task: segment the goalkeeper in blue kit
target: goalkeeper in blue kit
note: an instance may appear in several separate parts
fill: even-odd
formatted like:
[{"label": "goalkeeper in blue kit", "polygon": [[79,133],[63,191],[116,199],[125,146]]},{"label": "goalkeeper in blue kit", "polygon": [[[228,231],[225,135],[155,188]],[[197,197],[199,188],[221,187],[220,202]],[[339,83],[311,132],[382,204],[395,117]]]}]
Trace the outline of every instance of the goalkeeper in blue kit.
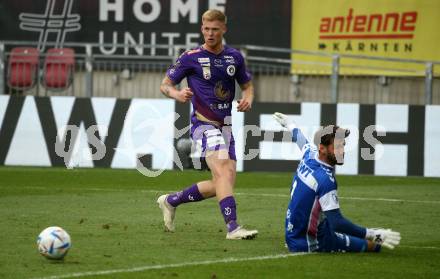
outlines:
[{"label": "goalkeeper in blue kit", "polygon": [[342,165],[344,161],[344,154],[345,138],[349,136],[350,131],[334,125],[322,127],[317,131],[314,137],[315,146],[308,141],[294,122],[289,120],[285,114],[275,113],[273,118],[292,133],[292,141],[298,145],[303,155],[298,167],[291,186],[290,199],[285,222],[285,238],[288,249],[292,252],[353,252],[380,251],[381,246],[392,249],[400,243],[400,233],[387,229],[377,229],[361,227],[344,218],[340,210],[337,191],[337,184],[335,176],[335,165]]}]

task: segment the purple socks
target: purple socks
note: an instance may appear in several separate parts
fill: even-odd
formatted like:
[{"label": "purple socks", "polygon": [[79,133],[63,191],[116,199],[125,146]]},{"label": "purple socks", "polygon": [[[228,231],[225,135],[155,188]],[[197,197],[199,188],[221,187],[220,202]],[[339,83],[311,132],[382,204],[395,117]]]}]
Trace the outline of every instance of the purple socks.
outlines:
[{"label": "purple socks", "polygon": [[233,196],[230,196],[223,199],[219,202],[220,208],[226,224],[227,226],[228,232],[230,232],[234,230],[238,227],[238,225],[236,221],[236,205],[235,200]]},{"label": "purple socks", "polygon": [[203,200],[204,198],[201,194],[198,189],[197,184],[195,184],[187,188],[182,191],[178,192],[168,195],[167,200],[168,203],[174,207],[176,207],[182,203],[195,202]]},{"label": "purple socks", "polygon": [[[167,201],[171,206],[176,207],[183,203],[194,202],[204,200],[204,198],[199,191],[197,184],[195,184],[187,188],[182,191],[171,194],[167,196]],[[227,226],[228,232],[235,230],[239,226],[236,221],[237,220],[236,213],[236,205],[235,200],[233,196],[230,196],[223,199],[219,202],[220,209],[224,218],[225,222]]]}]

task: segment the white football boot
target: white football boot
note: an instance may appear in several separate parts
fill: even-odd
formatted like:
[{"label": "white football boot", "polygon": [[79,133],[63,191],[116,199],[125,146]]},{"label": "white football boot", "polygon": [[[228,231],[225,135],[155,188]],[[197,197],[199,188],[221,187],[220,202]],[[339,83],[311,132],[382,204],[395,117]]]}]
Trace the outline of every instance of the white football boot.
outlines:
[{"label": "white football boot", "polygon": [[167,200],[168,195],[161,195],[157,200],[159,207],[162,211],[165,228],[168,231],[173,232],[175,231],[175,227],[174,222],[176,208],[169,204]]},{"label": "white football boot", "polygon": [[237,239],[253,239],[257,236],[258,232],[257,230],[248,230],[239,226],[234,230],[232,232],[228,232],[226,236],[226,239],[234,240]]}]

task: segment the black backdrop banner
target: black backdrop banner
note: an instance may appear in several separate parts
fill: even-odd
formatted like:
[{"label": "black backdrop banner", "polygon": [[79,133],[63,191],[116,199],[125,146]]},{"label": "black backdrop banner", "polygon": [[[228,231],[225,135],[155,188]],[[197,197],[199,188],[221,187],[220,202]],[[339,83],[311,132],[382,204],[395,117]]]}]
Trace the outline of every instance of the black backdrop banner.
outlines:
[{"label": "black backdrop banner", "polygon": [[[159,169],[176,169],[180,161],[186,159],[173,151],[180,140],[189,138],[188,130],[190,110],[190,104],[179,104],[167,99],[70,98],[56,97],[28,97],[6,96],[0,99],[0,110],[4,111],[0,116],[0,165],[55,166],[67,166],[94,167],[135,168],[134,160],[126,158],[141,158],[144,167]],[[301,154],[298,149],[298,156],[290,156],[295,154],[290,132],[282,131],[272,119],[272,113],[276,111],[298,117],[304,125],[298,124],[306,134],[321,125],[336,123],[351,129],[352,133],[348,139],[345,154],[346,164],[337,168],[339,173],[354,175],[361,174],[440,177],[440,170],[438,160],[439,106],[390,105],[295,103],[265,103],[254,103],[253,108],[234,124],[237,156],[237,166],[239,171],[286,171],[293,172],[297,167]],[[99,149],[105,150],[104,156],[94,159],[83,154],[92,153]],[[78,134],[66,133],[67,126],[78,127]],[[107,129],[96,130],[91,134],[85,132],[98,125]],[[176,112],[180,116],[174,123],[167,115],[174,117]],[[63,147],[61,153],[57,148],[58,142]],[[399,117],[399,127],[394,124]],[[77,145],[78,149],[70,148]]]},{"label": "black backdrop banner", "polygon": [[[216,8],[224,11],[228,17],[228,31],[225,37],[226,43],[232,45],[239,45],[248,44],[268,46],[290,47],[291,0],[270,1],[258,0],[242,0],[238,1],[226,0],[95,0],[14,0],[14,1],[0,1],[0,40],[19,41],[38,41],[40,50],[47,48],[47,42],[54,42],[59,44],[73,42],[136,44],[165,44],[196,45],[202,42],[202,37],[200,33],[201,15],[207,8]],[[150,50],[141,50],[133,47],[128,51],[132,54],[140,54],[151,55]],[[119,49],[108,47],[100,49],[103,54],[119,53]],[[161,54],[159,50],[154,50],[152,54]]]}]

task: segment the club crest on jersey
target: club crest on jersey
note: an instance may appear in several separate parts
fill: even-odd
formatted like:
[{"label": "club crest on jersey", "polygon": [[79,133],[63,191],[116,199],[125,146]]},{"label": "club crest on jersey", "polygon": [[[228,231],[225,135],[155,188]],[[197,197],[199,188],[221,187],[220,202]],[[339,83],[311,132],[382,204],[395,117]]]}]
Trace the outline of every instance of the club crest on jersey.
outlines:
[{"label": "club crest on jersey", "polygon": [[229,76],[233,76],[235,73],[235,66],[233,65],[229,65],[227,68],[227,72]]},{"label": "club crest on jersey", "polygon": [[211,77],[211,73],[209,63],[208,66],[204,65],[202,65],[202,67],[203,75],[204,79],[209,80]]}]

